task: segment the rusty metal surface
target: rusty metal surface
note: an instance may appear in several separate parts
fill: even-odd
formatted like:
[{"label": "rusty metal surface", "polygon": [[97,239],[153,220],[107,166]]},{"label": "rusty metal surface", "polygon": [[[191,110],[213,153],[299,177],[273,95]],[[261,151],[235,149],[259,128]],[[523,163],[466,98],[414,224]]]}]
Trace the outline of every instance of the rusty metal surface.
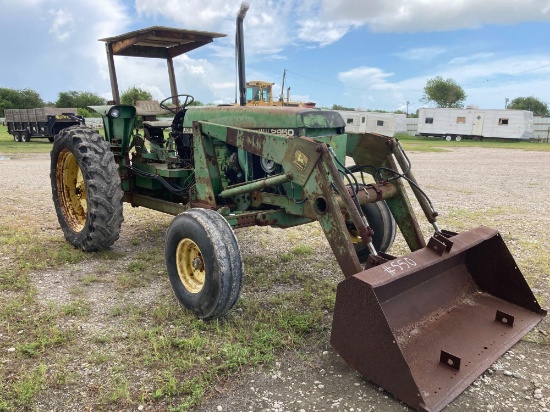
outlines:
[{"label": "rusty metal surface", "polygon": [[[317,218],[322,228],[334,254],[345,277],[349,277],[361,271],[361,266],[349,234],[346,229],[345,222],[329,180],[327,166],[325,161],[319,161],[310,178],[304,187],[305,194],[311,202]],[[333,159],[329,159],[331,163]]]},{"label": "rusty metal surface", "polygon": [[139,207],[139,206],[155,210],[176,216],[177,215],[191,208],[190,203],[184,204],[171,202],[131,192],[124,192],[124,202],[130,203],[134,207]]},{"label": "rusty metal surface", "polygon": [[[328,149],[326,145],[322,143],[319,148],[322,154],[322,158],[332,178],[334,184],[340,195],[350,217],[364,244],[366,245],[372,243],[372,229],[364,223],[359,211],[355,205],[347,188],[344,183]],[[345,226],[342,226],[341,230],[345,232]],[[332,195],[332,192],[326,195]]]},{"label": "rusty metal surface", "polygon": [[165,58],[174,57],[212,42],[214,38],[226,37],[225,34],[211,32],[195,31],[158,26],[155,26],[143,29],[108,38],[99,39],[111,46],[113,55],[118,55],[138,57],[142,57]]},{"label": "rusty metal surface", "polygon": [[[397,194],[398,190],[395,184],[391,183],[385,183],[383,184],[372,184],[361,186],[359,190],[356,194],[358,202],[362,205],[376,202],[381,200],[385,200],[393,198]],[[352,194],[352,188],[348,186],[348,193]],[[342,200],[342,208],[344,204]]]},{"label": "rusty metal surface", "polygon": [[417,410],[439,411],[461,392],[543,318],[547,314],[539,305],[499,234],[493,229],[481,227],[451,237],[452,246],[440,255],[427,247],[357,274],[339,283],[334,317],[331,343],[346,362],[365,376]]},{"label": "rusty metal surface", "polygon": [[193,201],[209,205],[209,208],[215,208],[217,205],[215,196],[221,191],[221,179],[220,172],[213,144],[213,138],[202,133],[200,123],[193,124],[194,148],[195,170],[195,197]]}]

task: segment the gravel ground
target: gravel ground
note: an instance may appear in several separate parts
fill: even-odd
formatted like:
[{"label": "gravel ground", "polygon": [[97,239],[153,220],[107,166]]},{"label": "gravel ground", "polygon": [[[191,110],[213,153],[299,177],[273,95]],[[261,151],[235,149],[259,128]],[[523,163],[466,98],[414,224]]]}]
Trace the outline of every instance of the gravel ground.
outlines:
[{"label": "gravel ground", "polygon": [[[461,148],[441,153],[409,153],[416,176],[430,196],[440,214],[440,225],[451,230],[462,230],[487,223],[487,215],[501,232],[525,274],[530,276],[532,289],[546,308],[550,301],[549,273],[533,273],[530,266],[534,252],[530,245],[540,250],[548,250],[550,246],[549,222],[550,200],[550,153],[478,148]],[[235,380],[218,387],[209,399],[194,411],[387,411],[409,410],[406,406],[381,389],[364,380],[346,365],[330,347],[327,341],[311,349],[306,357],[289,353],[283,354],[274,367],[249,371]],[[550,411],[550,346],[531,342],[538,337],[550,333],[550,323],[547,317],[537,328],[531,341],[522,341],[498,361],[447,407],[447,411]],[[49,154],[12,157],[8,160],[0,160],[0,216],[22,216],[26,219],[40,219],[43,230],[59,230],[51,199],[49,179]],[[75,264],[51,274],[42,273],[37,286],[42,293],[64,293],[56,285],[71,278],[71,274],[79,269]],[[125,233],[144,230],[139,221],[126,214],[118,247],[125,248]],[[460,216],[466,214],[467,220],[450,227],[445,224],[445,216]],[[245,244],[257,239],[238,234],[243,252],[256,246]],[[93,297],[94,302],[108,302],[113,299],[106,290]],[[88,325],[95,326],[94,313],[101,314],[104,308],[94,308]],[[145,292],[153,296],[163,293],[163,287]],[[550,267],[546,256],[545,268]],[[99,324],[94,327],[110,327]]]},{"label": "gravel ground", "polygon": [[[523,240],[541,243],[543,251],[550,248],[548,229],[550,225],[550,179],[550,153],[478,148],[463,148],[441,153],[409,153],[415,176],[429,194],[440,215],[440,226],[452,230],[464,229],[445,226],[445,215],[465,211],[479,217],[479,221],[464,222],[464,228],[471,228],[485,223],[482,212],[494,215],[494,210],[501,211],[502,215],[492,219],[499,222],[497,229],[503,234],[513,255],[528,260],[532,251],[520,247]],[[401,411],[410,409],[382,389],[365,380],[347,366],[328,344],[321,352],[314,353],[306,364],[289,355],[279,361],[274,369],[253,372],[241,381],[228,385],[223,392],[193,411],[302,411]],[[550,411],[550,346],[521,341],[447,407],[445,411]],[[546,308],[550,299],[550,273],[537,273],[538,279],[531,287]],[[534,333],[550,333],[550,322],[546,317]]]}]

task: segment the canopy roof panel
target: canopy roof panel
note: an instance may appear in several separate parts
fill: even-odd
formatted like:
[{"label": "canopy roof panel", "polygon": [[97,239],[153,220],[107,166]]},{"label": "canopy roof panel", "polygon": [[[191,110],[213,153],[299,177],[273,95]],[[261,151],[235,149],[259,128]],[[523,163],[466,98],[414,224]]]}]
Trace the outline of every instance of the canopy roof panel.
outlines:
[{"label": "canopy roof panel", "polygon": [[103,41],[111,45],[113,55],[154,58],[172,58],[188,52],[212,42],[214,38],[226,37],[225,34],[201,31],[196,31],[158,26],[152,27],[131,32],[117,36],[98,40]]}]

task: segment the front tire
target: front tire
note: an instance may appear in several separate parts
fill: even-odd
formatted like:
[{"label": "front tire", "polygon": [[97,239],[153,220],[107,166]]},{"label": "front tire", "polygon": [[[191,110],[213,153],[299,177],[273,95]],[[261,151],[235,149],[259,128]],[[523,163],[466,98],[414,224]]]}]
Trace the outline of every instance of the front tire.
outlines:
[{"label": "front tire", "polygon": [[166,237],[165,257],[169,279],[175,294],[182,305],[194,312],[197,317],[207,319],[222,317],[234,306],[239,297],[244,273],[241,254],[236,238],[231,227],[225,219],[215,211],[204,209],[192,209],[175,217],[169,226]]},{"label": "front tire", "polygon": [[63,129],[54,142],[51,153],[51,167],[50,174],[53,200],[60,225],[67,240],[76,247],[85,251],[94,251],[108,248],[118,239],[123,216],[122,200],[123,196],[120,179],[115,161],[109,145],[97,132],[78,126]]},{"label": "front tire", "polygon": [[[397,230],[397,225],[386,202],[384,201],[378,201],[378,202],[361,205],[361,208],[370,226],[373,230],[374,234],[372,238],[372,242],[375,249],[380,252],[385,252],[393,245]],[[358,257],[361,263],[366,263],[370,252],[367,246],[363,244],[358,232],[353,224],[348,224],[348,229]],[[360,183],[359,188],[363,187]]]}]

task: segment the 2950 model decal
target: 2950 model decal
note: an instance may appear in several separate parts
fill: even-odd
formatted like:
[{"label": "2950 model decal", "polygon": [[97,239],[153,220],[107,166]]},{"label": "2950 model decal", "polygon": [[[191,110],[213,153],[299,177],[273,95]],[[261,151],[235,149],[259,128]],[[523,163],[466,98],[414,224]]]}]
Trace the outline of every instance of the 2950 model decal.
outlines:
[{"label": "2950 model decal", "polygon": [[284,135],[289,136],[298,136],[299,134],[299,129],[289,129],[285,128],[277,129],[259,128],[261,129],[255,129],[261,132],[272,134]]},{"label": "2950 model decal", "polygon": [[[282,128],[278,129],[268,128],[262,128],[258,129],[253,129],[251,130],[256,130],[265,133],[280,135],[291,136],[299,136],[300,129]],[[188,134],[192,134],[193,132],[192,128],[186,127],[184,128],[183,129],[183,133]]]}]

